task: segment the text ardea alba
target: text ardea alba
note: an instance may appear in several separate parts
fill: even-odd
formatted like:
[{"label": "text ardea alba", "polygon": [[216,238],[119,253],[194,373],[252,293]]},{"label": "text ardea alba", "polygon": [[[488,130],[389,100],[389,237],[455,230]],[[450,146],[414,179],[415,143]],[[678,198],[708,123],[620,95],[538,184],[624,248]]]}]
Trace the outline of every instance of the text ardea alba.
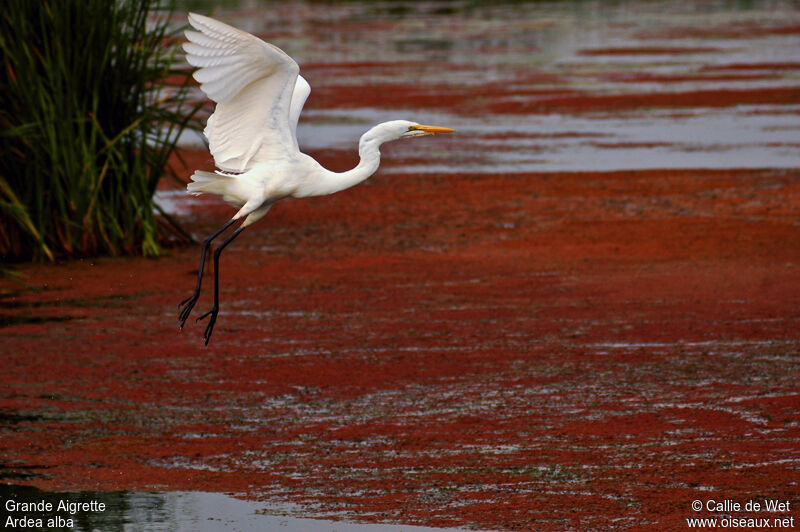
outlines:
[{"label": "text ardea alba", "polygon": [[237,221],[243,219],[241,225],[214,250],[214,303],[212,309],[197,319],[210,318],[204,334],[206,346],[210,339],[219,309],[219,257],[224,248],[249,225],[262,218],[274,203],[284,198],[327,195],[349,188],[367,179],[377,170],[380,162],[379,145],[392,140],[454,131],[448,128],[422,125],[404,120],[389,121],[373,127],[359,139],[360,162],[351,170],[339,173],[330,171],[299,150],[296,135],[296,127],[301,110],[310,92],[310,86],[299,73],[299,65],[280,49],[252,35],[208,17],[190,13],[189,22],[196,31],[186,30],[187,41],[183,46],[188,63],[199,68],[193,75],[207,96],[217,104],[204,129],[218,172],[195,171],[187,188],[191,194],[211,193],[219,195],[239,209],[232,219],[205,240],[203,244],[196,287],[193,294],[180,303],[179,322],[182,329],[200,295],[206,254],[211,242]]}]

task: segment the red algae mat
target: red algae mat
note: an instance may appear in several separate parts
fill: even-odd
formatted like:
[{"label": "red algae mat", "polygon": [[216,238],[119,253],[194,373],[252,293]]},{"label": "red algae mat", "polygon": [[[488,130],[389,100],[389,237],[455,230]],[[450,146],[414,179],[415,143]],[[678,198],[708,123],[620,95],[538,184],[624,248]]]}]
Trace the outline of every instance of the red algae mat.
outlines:
[{"label": "red algae mat", "polygon": [[[200,325],[176,332],[176,304],[192,286],[197,249],[180,249],[159,260],[108,259],[26,267],[27,281],[45,290],[6,297],[4,314],[43,322],[8,325],[3,329],[3,409],[22,416],[4,432],[0,445],[6,466],[33,465],[41,475],[28,481],[45,489],[140,489],[221,490],[269,500],[293,501],[313,515],[503,529],[604,527],[648,523],[678,528],[694,499],[795,498],[797,491],[798,383],[800,238],[796,225],[766,207],[742,207],[781,190],[786,210],[800,209],[797,174],[764,170],[538,175],[515,179],[435,181],[430,175],[386,180],[330,198],[284,204],[223,256],[222,313],[209,349],[202,348]],[[652,205],[668,185],[673,214]],[[537,212],[536,223],[520,220],[522,212]],[[701,215],[713,202],[717,215]],[[637,215],[620,214],[620,202]]]},{"label": "red algae mat", "polygon": [[[177,330],[177,305],[193,288],[200,246],[173,248],[159,260],[110,258],[18,267],[35,292],[8,281],[1,283],[2,481],[53,490],[212,490],[268,502],[297,516],[498,530],[687,529],[687,518],[757,518],[797,520],[800,455],[800,165],[796,161],[800,113],[792,63],[780,54],[800,36],[794,12],[714,12],[690,23],[680,13],[645,28],[625,17],[602,22],[620,38],[571,47],[567,54],[541,59],[537,72],[520,66],[538,53],[536,37],[521,43],[522,52],[491,37],[494,20],[505,21],[512,36],[558,29],[567,15],[540,17],[532,6],[516,19],[509,13],[413,13],[391,25],[363,4],[331,9],[337,32],[369,43],[393,34],[397,55],[360,65],[345,41],[333,40],[328,64],[307,52],[311,84],[322,88],[303,125],[312,156],[339,171],[355,163],[345,89],[330,82],[382,84],[440,61],[452,76],[477,79],[475,89],[440,105],[441,76],[414,86],[397,107],[416,117],[439,112],[437,125],[459,127],[457,135],[412,140],[387,146],[383,169],[364,185],[334,196],[278,203],[266,218],[242,234],[221,257],[221,312],[209,348],[202,347],[203,323]],[[182,224],[200,239],[223,223],[234,211],[214,198],[184,199],[183,192],[166,194]],[[753,137],[662,138],[662,125],[679,127],[686,122],[736,123]],[[353,110],[359,118],[380,118],[381,93],[361,92]],[[498,62],[495,73],[483,80],[484,66],[458,44],[470,37]],[[745,511],[750,501],[789,501],[774,511]],[[186,150],[188,167],[210,167],[205,151]],[[599,157],[596,169],[567,159],[571,150]],[[670,81],[669,58],[691,71]],[[421,24],[432,36],[457,35],[450,41],[414,37]],[[277,20],[311,17],[281,6]],[[210,305],[210,277],[195,314]],[[283,25],[286,42],[298,40],[294,24]],[[634,94],[633,104],[619,105],[618,90]],[[229,14],[232,23],[252,15],[242,9]],[[499,92],[498,75],[517,80]],[[314,137],[314,130],[330,132],[332,141]],[[742,152],[756,156],[738,167]]]}]

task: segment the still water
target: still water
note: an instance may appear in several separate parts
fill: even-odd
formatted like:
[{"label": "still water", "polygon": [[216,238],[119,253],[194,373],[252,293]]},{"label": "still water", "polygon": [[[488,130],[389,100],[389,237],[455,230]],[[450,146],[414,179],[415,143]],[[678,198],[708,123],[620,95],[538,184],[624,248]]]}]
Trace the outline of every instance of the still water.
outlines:
[{"label": "still water", "polygon": [[[118,491],[114,492],[79,491],[75,492],[45,492],[29,486],[0,485],[0,500],[2,504],[2,522],[6,530],[71,530],[83,532],[163,531],[178,532],[215,532],[219,531],[256,532],[274,531],[287,532],[444,532],[462,530],[411,526],[407,525],[365,524],[298,518],[280,514],[281,510],[256,502],[241,500],[219,493],[177,491],[173,492]],[[24,503],[33,503],[45,508],[49,505],[50,511],[12,511]]]}]

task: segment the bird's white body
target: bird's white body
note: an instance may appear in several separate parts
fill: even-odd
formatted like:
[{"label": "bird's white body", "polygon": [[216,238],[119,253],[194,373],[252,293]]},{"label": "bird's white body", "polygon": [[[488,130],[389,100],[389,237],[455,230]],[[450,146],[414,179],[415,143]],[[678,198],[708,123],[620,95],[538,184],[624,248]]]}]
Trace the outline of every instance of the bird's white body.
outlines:
[{"label": "bird's white body", "polygon": [[200,317],[211,316],[205,335],[206,344],[210,338],[218,311],[218,263],[221,250],[247,226],[263,217],[274,203],[284,198],[328,195],[351,187],[372,176],[380,164],[380,144],[392,140],[452,131],[447,128],[427,126],[404,120],[386,122],[373,127],[362,136],[359,142],[360,162],[351,170],[339,173],[327,170],[311,157],[301,152],[297,143],[296,129],[300,114],[311,90],[309,84],[299,73],[299,66],[282,50],[252,35],[205,16],[190,13],[189,22],[197,31],[185,31],[188,42],[184,44],[187,61],[198,69],[193,74],[203,90],[217,105],[204,130],[218,172],[195,171],[187,188],[191,194],[209,193],[218,195],[239,208],[231,221],[204,242],[196,289],[192,296],[183,301],[179,318],[182,327],[199,297],[206,253],[211,242],[237,220],[244,219],[239,228],[215,250],[215,301],[213,309]]},{"label": "bird's white body", "polygon": [[[420,128],[431,128],[403,120],[387,122],[374,127],[362,136],[359,145],[360,162],[354,169],[341,173],[331,172],[299,150],[296,133],[298,119],[311,87],[299,73],[298,65],[284,52],[252,35],[202,15],[190,14],[189,21],[198,31],[186,31],[189,42],[184,44],[188,62],[200,68],[194,74],[202,89],[217,105],[204,130],[216,165],[222,170],[214,173],[199,171],[192,176],[193,182],[188,185],[189,192],[218,194],[231,204],[241,207],[233,219],[245,218],[244,225],[248,225],[262,217],[273,203],[288,196],[303,197],[331,194],[348,188],[365,180],[377,170],[380,162],[379,146],[384,142],[408,136],[415,136],[433,133]],[[432,128],[443,132],[447,128]]]},{"label": "bird's white body", "polygon": [[297,198],[327,195],[349,188],[367,179],[378,169],[380,162],[379,146],[387,140],[393,139],[397,131],[406,132],[415,123],[399,120],[376,126],[362,136],[359,146],[360,163],[354,168],[345,172],[333,172],[324,168],[313,158],[297,150],[272,159],[268,162],[253,162],[248,169],[241,173],[195,171],[188,189],[192,193],[208,193],[220,195],[228,202],[240,208],[235,219],[248,215],[245,223],[249,224],[261,218],[273,203],[288,196]]}]

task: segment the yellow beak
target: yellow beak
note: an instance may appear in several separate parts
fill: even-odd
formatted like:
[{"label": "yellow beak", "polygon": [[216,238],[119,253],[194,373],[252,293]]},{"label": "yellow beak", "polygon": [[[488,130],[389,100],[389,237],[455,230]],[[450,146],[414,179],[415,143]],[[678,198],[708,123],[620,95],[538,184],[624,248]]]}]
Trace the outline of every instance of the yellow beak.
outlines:
[{"label": "yellow beak", "polygon": [[424,132],[428,134],[454,132],[455,130],[450,128],[434,126],[423,125],[410,126],[410,130],[419,130]]}]

